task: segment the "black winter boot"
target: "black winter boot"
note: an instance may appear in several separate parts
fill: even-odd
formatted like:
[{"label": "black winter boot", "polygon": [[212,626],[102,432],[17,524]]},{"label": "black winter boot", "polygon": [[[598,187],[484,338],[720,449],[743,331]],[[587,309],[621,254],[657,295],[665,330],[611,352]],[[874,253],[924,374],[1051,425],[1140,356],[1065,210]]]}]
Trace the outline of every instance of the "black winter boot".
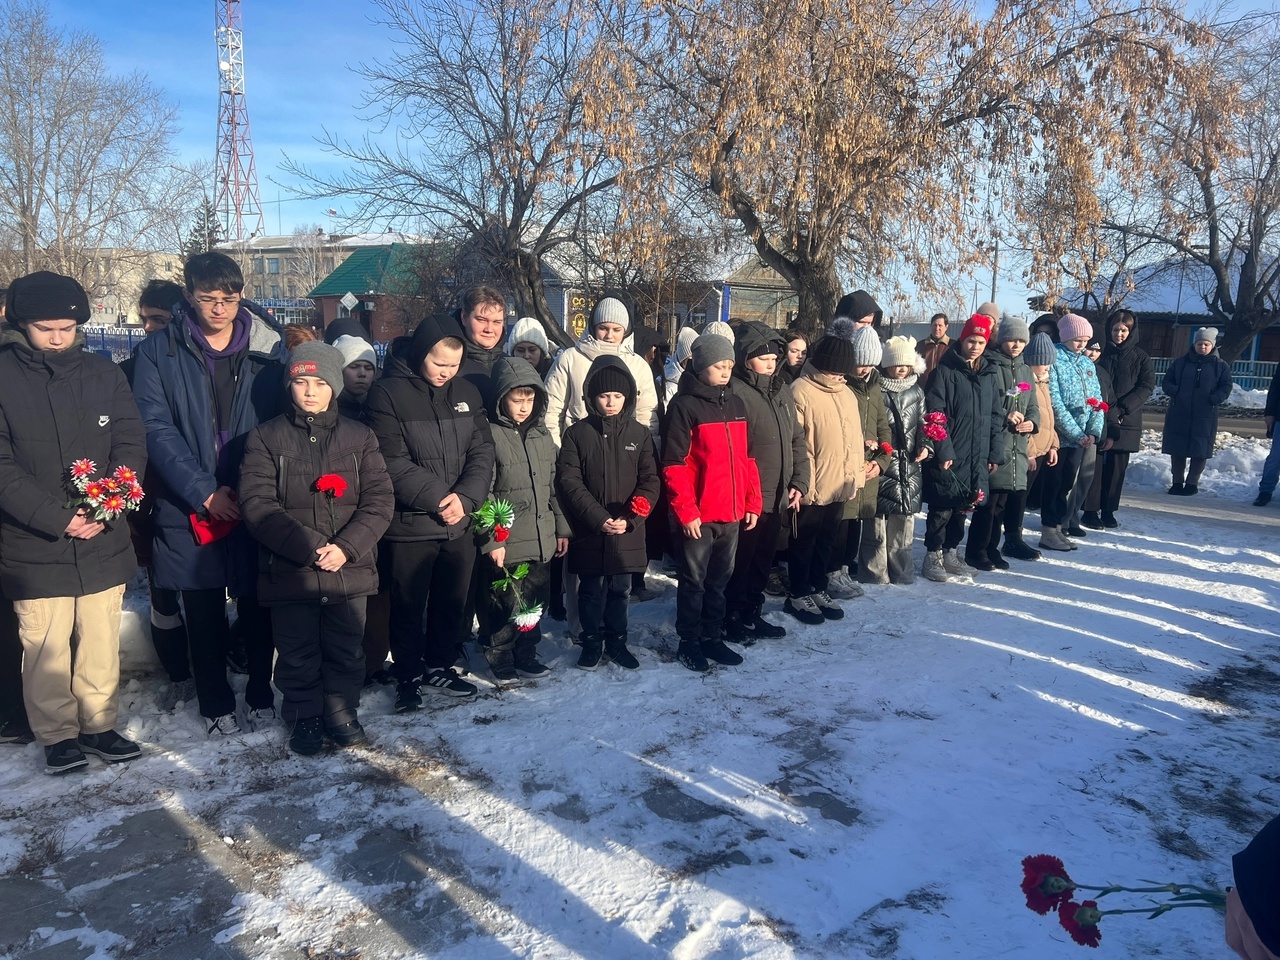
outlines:
[{"label": "black winter boot", "polygon": [[741,665],[743,658],[729,647],[720,639],[702,639],[701,644],[701,651],[706,660],[729,666]]},{"label": "black winter boot", "polygon": [[1004,558],[998,549],[988,547],[987,557],[995,570],[1006,570],[1010,569],[1010,565]]},{"label": "black winter boot", "polygon": [[582,632],[580,636],[582,650],[576,667],[584,670],[593,671],[599,667],[603,654],[603,640],[601,635]]},{"label": "black winter boot", "polygon": [[485,655],[494,678],[499,684],[518,684],[520,678],[515,668],[513,651],[509,649],[496,649],[491,647],[485,649]]},{"label": "black winter boot", "polygon": [[1103,529],[1103,523],[1097,511],[1086,511],[1082,513],[1080,520],[1080,525],[1090,529]]},{"label": "black winter boot", "polygon": [[1040,551],[1028,545],[1023,539],[1011,540],[1006,536],[1002,550],[1002,555],[1023,561],[1035,561],[1041,558]]},{"label": "black winter boot", "polygon": [[724,620],[723,631],[726,639],[730,642],[748,645],[755,642],[755,638],[750,635],[750,628],[747,615],[735,610],[727,612]]},{"label": "black winter boot", "polygon": [[606,634],[604,639],[605,645],[605,651],[607,659],[623,669],[633,670],[639,668],[639,663],[637,659],[627,646],[627,634]]},{"label": "black winter boot", "polygon": [[311,756],[320,752],[323,747],[324,727],[322,719],[318,717],[297,720],[295,724],[292,735],[289,741],[289,747],[295,753],[305,756]]},{"label": "black winter boot", "polygon": [[699,641],[681,640],[677,652],[677,658],[682,665],[695,672],[707,672],[710,668],[707,659],[703,652],[703,646]]}]

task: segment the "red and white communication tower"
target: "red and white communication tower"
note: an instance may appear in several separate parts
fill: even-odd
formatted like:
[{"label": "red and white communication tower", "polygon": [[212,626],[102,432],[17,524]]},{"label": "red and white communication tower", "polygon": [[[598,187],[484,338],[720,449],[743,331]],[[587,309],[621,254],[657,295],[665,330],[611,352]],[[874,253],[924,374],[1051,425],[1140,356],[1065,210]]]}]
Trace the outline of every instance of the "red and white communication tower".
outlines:
[{"label": "red and white communication tower", "polygon": [[219,82],[219,108],[215,205],[227,240],[242,241],[263,232],[264,225],[245,94],[242,24],[240,0],[215,0]]}]

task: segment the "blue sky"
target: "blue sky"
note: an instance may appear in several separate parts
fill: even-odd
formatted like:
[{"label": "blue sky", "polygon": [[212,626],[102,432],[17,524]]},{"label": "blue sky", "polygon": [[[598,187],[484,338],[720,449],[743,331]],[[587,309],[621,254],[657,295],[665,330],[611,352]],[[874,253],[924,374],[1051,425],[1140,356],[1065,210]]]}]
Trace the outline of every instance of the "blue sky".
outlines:
[{"label": "blue sky", "polygon": [[[386,48],[385,31],[369,22],[376,8],[361,0],[308,0],[243,0],[246,91],[261,193],[269,232],[290,232],[296,224],[322,223],[329,227],[326,202],[290,200],[286,186],[292,182],[281,169],[285,155],[332,170],[333,162],[314,142],[322,127],[355,138],[365,127],[355,115],[364,82],[350,68]],[[88,0],[47,0],[54,21],[69,31],[85,31],[100,38],[110,70],[123,74],[141,70],[178,105],[180,130],[177,146],[183,160],[213,159],[217,123],[218,87],[214,2],[210,0],[111,0],[105,4]]]}]

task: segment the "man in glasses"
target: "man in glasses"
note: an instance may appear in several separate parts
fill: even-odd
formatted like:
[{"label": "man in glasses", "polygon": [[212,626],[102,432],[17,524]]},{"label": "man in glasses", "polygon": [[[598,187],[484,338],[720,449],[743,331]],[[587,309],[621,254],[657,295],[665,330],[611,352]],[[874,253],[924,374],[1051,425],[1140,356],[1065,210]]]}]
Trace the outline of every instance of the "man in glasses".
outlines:
[{"label": "man in glasses", "polygon": [[[210,736],[229,734],[274,718],[274,695],[270,686],[272,659],[269,619],[257,601],[257,547],[240,523],[235,493],[246,437],[252,429],[278,415],[284,408],[283,370],[287,355],[281,327],[242,299],[244,280],[239,266],[222,252],[194,255],[184,266],[184,302],[174,309],[174,320],[138,348],[133,390],[147,430],[150,457],[161,482],[154,507],[154,587],[181,591],[197,699]],[[237,601],[239,628],[247,645],[249,673],[244,718],[237,717],[235,698],[226,676],[229,631],[224,603],[228,591]]]}]

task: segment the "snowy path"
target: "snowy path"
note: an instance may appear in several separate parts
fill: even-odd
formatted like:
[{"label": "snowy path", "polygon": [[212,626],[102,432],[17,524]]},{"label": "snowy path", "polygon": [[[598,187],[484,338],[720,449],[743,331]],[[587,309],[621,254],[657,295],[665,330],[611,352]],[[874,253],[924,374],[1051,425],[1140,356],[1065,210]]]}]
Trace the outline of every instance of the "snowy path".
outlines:
[{"label": "snowy path", "polygon": [[[1230,883],[1230,855],[1280,809],[1277,574],[1280,511],[1251,512],[1223,501],[1224,519],[1199,519],[1140,495],[1115,533],[1091,534],[1079,551],[963,584],[870,588],[841,624],[793,630],[789,638],[748,649],[745,666],[697,677],[671,662],[673,611],[668,599],[631,608],[642,670],[578,672],[568,642],[548,643],[557,670],[551,680],[406,717],[391,717],[389,691],[374,691],[363,709],[373,746],[305,761],[287,755],[282,729],[205,742],[191,706],[169,715],[156,707],[165,685],[147,673],[129,683],[127,734],[145,741],[147,755],[127,767],[58,780],[37,775],[37,748],[0,750],[0,957],[294,957],[879,958],[926,960],[1082,956],[1054,921],[1028,912],[1017,887],[1024,854],[1056,853],[1078,878],[1092,882],[1145,878]],[[1218,918],[1205,910],[1157,919],[1107,918],[1101,950],[1115,957],[1227,958]],[[128,662],[139,671],[147,650],[130,636]]]}]

